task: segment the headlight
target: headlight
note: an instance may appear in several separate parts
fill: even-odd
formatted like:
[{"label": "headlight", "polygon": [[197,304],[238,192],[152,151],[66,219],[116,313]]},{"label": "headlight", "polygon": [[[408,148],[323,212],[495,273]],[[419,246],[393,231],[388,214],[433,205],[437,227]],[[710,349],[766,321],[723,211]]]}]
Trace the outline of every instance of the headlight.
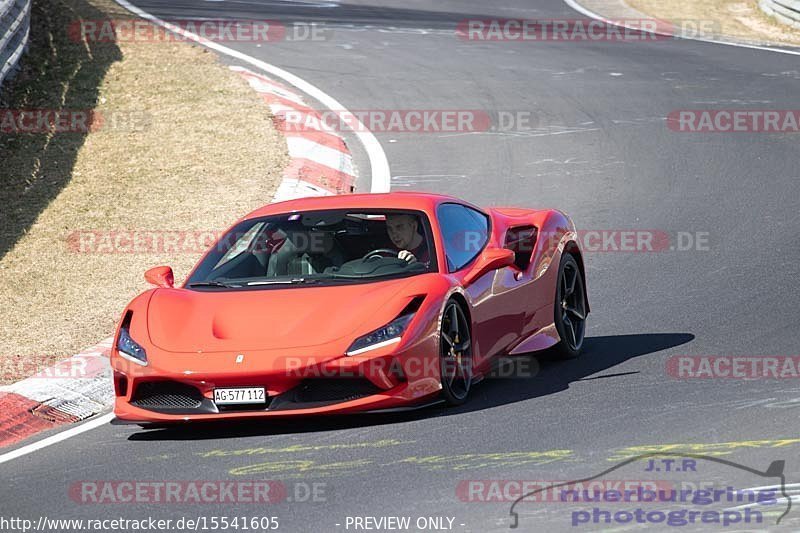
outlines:
[{"label": "headlight", "polygon": [[359,338],[350,346],[346,353],[347,356],[357,355],[364,352],[393,344],[400,341],[402,335],[415,314],[411,313],[399,317],[385,326]]},{"label": "headlight", "polygon": [[124,358],[137,364],[144,366],[148,365],[145,349],[131,338],[129,331],[127,327],[121,327],[119,337],[116,347],[120,355]]}]

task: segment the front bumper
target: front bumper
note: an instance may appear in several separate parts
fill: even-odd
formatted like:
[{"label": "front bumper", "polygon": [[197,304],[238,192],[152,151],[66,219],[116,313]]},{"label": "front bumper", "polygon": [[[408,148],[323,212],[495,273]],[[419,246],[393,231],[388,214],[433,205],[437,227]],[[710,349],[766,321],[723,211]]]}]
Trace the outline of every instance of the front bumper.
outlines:
[{"label": "front bumper", "polygon": [[[299,355],[278,356],[274,353],[250,353],[239,363],[236,353],[208,354],[168,354],[148,346],[149,366],[134,365],[112,352],[112,367],[114,371],[115,399],[114,414],[122,421],[148,423],[165,423],[209,420],[307,416],[354,413],[405,408],[429,402],[439,394],[441,389],[437,340],[432,336],[403,350],[388,347],[354,357],[336,356],[318,358]],[[265,387],[267,395],[266,404],[227,406],[215,405],[213,389],[231,387]]]},{"label": "front bumper", "polygon": [[290,407],[284,405],[273,407],[274,399],[268,401],[265,407],[258,408],[253,406],[234,410],[220,411],[211,400],[206,400],[201,407],[193,412],[185,411],[179,414],[171,414],[165,411],[155,411],[135,406],[121,398],[115,400],[114,414],[119,420],[134,422],[181,422],[230,419],[247,419],[267,417],[284,418],[301,416],[340,415],[388,410],[414,406],[418,403],[424,403],[432,397],[436,395],[437,391],[418,396],[407,383],[386,392],[348,401],[311,406],[294,405]]}]

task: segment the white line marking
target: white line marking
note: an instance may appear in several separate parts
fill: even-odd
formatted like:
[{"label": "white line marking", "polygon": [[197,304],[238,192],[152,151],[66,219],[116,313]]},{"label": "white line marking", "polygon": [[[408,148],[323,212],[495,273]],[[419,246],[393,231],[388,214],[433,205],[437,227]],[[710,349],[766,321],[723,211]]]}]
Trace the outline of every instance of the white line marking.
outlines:
[{"label": "white line marking", "polygon": [[[776,485],[762,486],[756,487],[752,487],[740,489],[741,492],[748,491],[761,491],[776,490],[780,490],[781,486],[780,483]],[[788,491],[794,490],[795,491],[800,490],[800,483],[788,483],[783,486]]]},{"label": "white line marking", "polygon": [[[769,486],[762,486],[739,489],[739,492],[760,492],[775,491],[777,496],[782,496],[781,489],[781,485],[773,485]],[[800,501],[800,495],[796,494],[800,489],[800,483],[791,483],[789,484],[785,484],[783,488],[792,502]],[[728,511],[739,510],[753,507],[764,504],[756,501],[733,507],[725,508],[724,511]],[[781,497],[776,499],[772,505],[786,502],[787,498]]]},{"label": "white line marking", "polygon": [[[732,42],[728,41],[675,35],[661,32],[655,32],[655,34],[665,36],[675,37],[679,39],[731,46],[772,52],[800,56],[800,51],[788,50],[763,46]],[[632,27],[604,17],[579,4],[576,0],[563,0],[568,6],[584,15],[618,27],[623,27],[634,30],[641,30],[641,28]]]},{"label": "white line marking", "polygon": [[67,430],[4,454],[0,456],[0,464],[10,461],[68,439],[72,437],[91,430],[109,423],[114,417],[113,413],[108,413]]},{"label": "white line marking", "polygon": [[[280,78],[318,101],[331,110],[347,110],[344,106],[332,97],[320,89],[292,73],[243,53],[219,44],[203,39],[199,36],[167,22],[133,5],[126,0],[114,0],[119,4],[140,17],[185,37],[211,49],[249,64],[270,74]],[[371,192],[376,193],[390,192],[391,174],[387,157],[376,137],[358,120],[354,118],[353,122],[354,127],[353,132],[365,148],[369,159],[372,174],[371,187]]]},{"label": "white line marking", "polygon": [[758,506],[771,505],[777,505],[783,503],[787,503],[789,499],[793,502],[800,501],[800,496],[795,495],[788,498],[777,498],[769,503],[754,502],[734,507],[725,508],[724,511],[736,511],[744,509],[753,508]]}]

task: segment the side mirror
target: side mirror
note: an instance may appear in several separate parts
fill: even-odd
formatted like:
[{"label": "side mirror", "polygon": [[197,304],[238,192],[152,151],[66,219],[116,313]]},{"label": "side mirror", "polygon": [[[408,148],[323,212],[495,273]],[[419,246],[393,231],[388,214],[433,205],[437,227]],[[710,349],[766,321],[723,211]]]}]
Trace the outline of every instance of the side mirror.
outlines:
[{"label": "side mirror", "polygon": [[146,281],[151,284],[163,288],[174,288],[174,277],[173,270],[168,266],[159,266],[147,270],[144,275]]},{"label": "side mirror", "polygon": [[478,258],[473,267],[466,276],[463,282],[464,285],[469,285],[482,276],[492,271],[511,266],[515,264],[515,255],[514,251],[503,248],[486,248]]}]

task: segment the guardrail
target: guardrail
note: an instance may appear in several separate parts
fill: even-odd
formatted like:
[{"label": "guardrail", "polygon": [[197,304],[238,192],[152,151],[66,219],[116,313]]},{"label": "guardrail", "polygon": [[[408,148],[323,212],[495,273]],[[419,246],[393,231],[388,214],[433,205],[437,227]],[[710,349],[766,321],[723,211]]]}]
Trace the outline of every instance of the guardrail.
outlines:
[{"label": "guardrail", "polygon": [[794,27],[800,29],[800,0],[759,0],[759,5],[762,11],[769,15],[774,17],[783,23]]},{"label": "guardrail", "polygon": [[20,58],[27,47],[30,29],[31,0],[0,0],[0,88],[6,79],[16,71]]}]

